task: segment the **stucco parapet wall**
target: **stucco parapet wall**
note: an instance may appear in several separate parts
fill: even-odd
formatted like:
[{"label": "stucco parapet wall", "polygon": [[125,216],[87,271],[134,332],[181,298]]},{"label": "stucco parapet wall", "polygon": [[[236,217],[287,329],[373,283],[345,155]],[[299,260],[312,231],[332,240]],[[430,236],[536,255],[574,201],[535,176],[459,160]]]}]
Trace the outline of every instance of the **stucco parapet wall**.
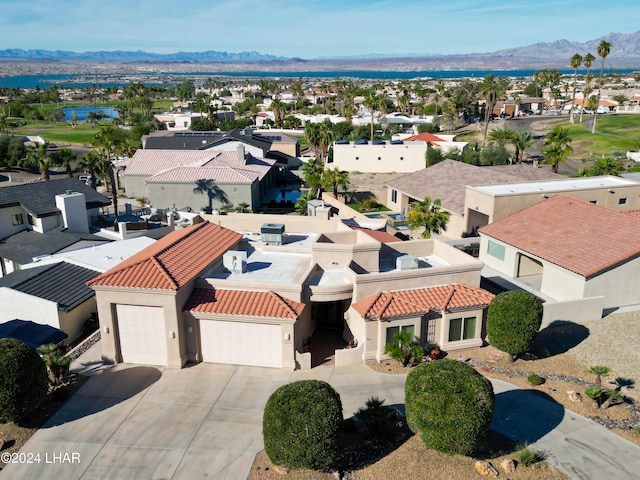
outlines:
[{"label": "stucco parapet wall", "polygon": [[264,317],[244,315],[237,315],[221,314],[198,312],[187,312],[191,317],[197,320],[206,320],[225,321],[243,323],[250,321],[251,323],[262,324],[288,324],[292,325],[296,323],[297,319],[291,319],[275,317]]},{"label": "stucco parapet wall", "polygon": [[[405,270],[392,270],[383,272],[358,273],[354,271],[356,284],[363,284],[380,282],[384,281],[389,282],[409,279],[413,279],[431,277],[437,277],[443,275],[459,274],[471,272],[477,273],[480,277],[481,264],[479,261],[464,265],[460,265],[420,268]],[[393,290],[392,284],[386,289]]]},{"label": "stucco parapet wall", "polygon": [[338,218],[323,219],[319,217],[312,217],[287,215],[230,213],[226,215],[213,215],[201,214],[202,218],[226,228],[240,232],[247,232],[259,234],[261,226],[266,223],[285,224],[285,233],[290,232],[313,232],[317,234],[352,230]]}]

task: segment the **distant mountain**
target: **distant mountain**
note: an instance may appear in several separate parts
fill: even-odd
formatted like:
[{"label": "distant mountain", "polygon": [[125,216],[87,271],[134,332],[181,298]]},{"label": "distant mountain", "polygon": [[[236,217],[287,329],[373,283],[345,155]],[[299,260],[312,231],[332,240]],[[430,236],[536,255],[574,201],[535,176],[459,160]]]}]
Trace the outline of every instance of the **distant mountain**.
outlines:
[{"label": "distant mountain", "polygon": [[[39,66],[38,73],[47,73],[49,66],[62,72],[70,69],[78,71],[78,67],[68,67],[74,62],[81,62],[85,71],[88,63],[95,71],[106,71],[118,67],[119,71],[136,68],[142,69],[154,64],[161,64],[164,71],[200,72],[204,64],[214,64],[217,71],[297,71],[370,70],[393,71],[466,70],[480,70],[495,69],[500,70],[548,68],[569,69],[569,59],[576,53],[584,55],[589,52],[597,56],[597,46],[603,38],[613,44],[606,62],[606,69],[640,69],[640,31],[630,34],[612,33],[588,42],[574,42],[566,40],[539,43],[487,53],[475,53],[451,55],[419,54],[389,55],[374,53],[357,56],[308,59],[280,57],[252,51],[235,53],[213,51],[160,54],[141,51],[106,51],[84,52],[10,49],[0,50],[0,61],[15,60],[25,64],[37,62]],[[14,67],[14,75],[21,71],[19,65]]]},{"label": "distant mountain", "polygon": [[195,52],[179,52],[167,54],[150,53],[139,50],[135,51],[97,51],[79,52],[57,50],[55,51],[38,49],[34,50],[12,49],[0,50],[0,58],[9,59],[74,61],[132,62],[185,62],[208,63],[249,63],[269,61],[285,61],[289,58],[263,54],[254,51],[248,52],[233,53],[213,51]]},{"label": "distant mountain", "polygon": [[572,42],[564,39],[551,42],[544,42],[516,48],[501,50],[492,53],[493,55],[535,57],[551,59],[556,59],[561,58],[566,60],[567,66],[569,63],[569,59],[573,54],[578,53],[584,56],[587,52],[597,56],[597,48],[602,39],[606,40],[612,44],[611,52],[607,58],[607,62],[613,59],[625,59],[630,56],[637,60],[640,56],[640,31],[630,34],[611,33],[593,40],[585,42]]}]

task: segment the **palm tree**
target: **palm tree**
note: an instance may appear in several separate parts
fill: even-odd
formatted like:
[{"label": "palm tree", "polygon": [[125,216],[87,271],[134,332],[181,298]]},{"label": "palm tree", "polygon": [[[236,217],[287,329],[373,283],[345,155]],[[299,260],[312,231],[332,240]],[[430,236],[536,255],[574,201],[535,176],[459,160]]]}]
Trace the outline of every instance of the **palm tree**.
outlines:
[{"label": "palm tree", "polygon": [[117,185],[115,179],[115,168],[111,161],[111,156],[117,144],[121,143],[116,138],[116,132],[112,126],[101,127],[99,132],[94,136],[93,145],[98,147],[102,160],[101,171],[108,177],[111,191],[115,215],[118,215]]},{"label": "palm tree", "polygon": [[72,168],[71,163],[77,160],[78,155],[67,148],[63,148],[55,153],[52,157],[56,165],[65,167],[66,172],[69,177],[73,177],[73,172]]},{"label": "palm tree", "polygon": [[491,130],[488,134],[488,136],[490,143],[494,143],[501,147],[503,147],[507,144],[512,142],[515,132],[507,127],[502,128],[495,128]]},{"label": "palm tree", "polygon": [[572,140],[567,129],[557,126],[549,133],[544,143],[545,148],[542,151],[546,158],[540,163],[551,164],[554,173],[558,173],[558,167],[560,162],[564,162],[569,155],[574,151],[570,144]]},{"label": "palm tree", "polygon": [[424,226],[422,234],[422,238],[430,238],[432,233],[438,234],[445,230],[451,213],[441,210],[441,202],[439,198],[432,202],[431,197],[427,197],[422,201],[411,205],[412,207],[407,214],[407,221],[411,231]]},{"label": "palm tree", "polygon": [[344,191],[346,191],[348,187],[350,182],[349,175],[347,171],[343,171],[336,168],[325,168],[322,177],[322,183],[323,187],[327,190],[331,190],[335,198],[338,198],[338,190],[339,188]]},{"label": "palm tree", "polygon": [[324,166],[325,162],[326,164],[327,155],[330,144],[331,145],[333,138],[333,134],[332,130],[330,126],[327,122],[323,122],[319,124],[318,139],[318,148],[320,155],[320,160]]},{"label": "palm tree", "polygon": [[235,211],[241,213],[246,213],[250,210],[249,207],[250,207],[248,203],[244,202],[240,202],[234,209]]},{"label": "palm tree", "polygon": [[515,159],[518,164],[522,163],[525,151],[525,149],[532,145],[534,141],[533,135],[529,131],[519,130],[514,132],[513,139],[512,137],[511,142],[515,148]]},{"label": "palm tree", "polygon": [[87,172],[91,180],[90,187],[95,190],[97,181],[96,174],[101,168],[102,159],[98,151],[92,150],[87,152],[83,158],[80,163],[81,168]]},{"label": "palm tree", "polygon": [[280,99],[276,98],[276,99],[272,100],[270,107],[274,114],[274,118],[276,127],[282,127],[282,123],[284,116],[284,105]]},{"label": "palm tree", "polygon": [[492,73],[484,78],[480,85],[480,92],[485,102],[485,123],[484,127],[482,147],[485,145],[487,136],[488,127],[492,112],[496,102],[505,89],[505,87],[503,79],[497,79]]},{"label": "palm tree", "polygon": [[312,159],[303,164],[302,169],[305,181],[310,190],[309,193],[315,197],[319,198],[322,186],[322,180],[324,168],[318,159]]},{"label": "palm tree", "polygon": [[380,96],[377,94],[375,89],[368,89],[365,93],[365,97],[363,103],[364,106],[368,108],[371,116],[370,136],[370,140],[373,141],[374,139],[374,115],[375,111],[380,107],[381,101]]},{"label": "palm tree", "polygon": [[574,115],[575,99],[576,91],[577,71],[581,64],[583,60],[583,58],[580,54],[576,53],[571,57],[570,62],[570,66],[574,69],[573,86],[572,102],[570,112],[570,123],[574,124]]},{"label": "palm tree", "polygon": [[[595,58],[591,53],[587,53],[583,58],[583,63],[586,68],[586,86],[583,93],[583,105],[584,103],[584,99],[588,98],[588,97],[592,91],[590,84],[591,79],[590,76],[590,69]],[[584,108],[581,111],[580,120],[581,124],[583,120],[583,114]]]},{"label": "palm tree", "polygon": [[625,168],[623,164],[614,158],[609,157],[602,159],[597,159],[594,163],[593,167],[589,170],[589,176],[602,176],[604,175],[619,176],[624,169]]},{"label": "palm tree", "polygon": [[48,146],[48,142],[45,142],[30,149],[26,157],[22,163],[26,165],[36,165],[41,175],[41,179],[48,182],[50,179],[49,168],[55,165],[54,160],[50,157],[47,156]]},{"label": "palm tree", "polygon": [[315,196],[310,193],[311,192],[306,192],[301,195],[297,200],[295,204],[295,209],[298,214],[303,215],[307,215],[308,211],[308,202],[315,199]]},{"label": "palm tree", "polygon": [[601,386],[602,382],[602,377],[608,377],[608,376],[610,372],[610,368],[606,366],[604,366],[596,365],[589,368],[587,372],[592,374],[596,376],[596,384],[600,386]]},{"label": "palm tree", "polygon": [[[603,72],[605,59],[609,54],[612,46],[611,43],[603,39],[600,43],[597,48],[597,55],[602,58],[599,80],[599,86],[597,98],[598,104],[599,107],[599,103],[603,86]],[[597,109],[594,113],[593,123],[592,124],[592,134],[595,134],[596,130]]]},{"label": "palm tree", "polygon": [[305,125],[304,129],[304,133],[307,140],[314,150],[316,159],[319,159],[319,151],[318,149],[319,145],[320,125],[321,124],[317,123],[310,122]]}]

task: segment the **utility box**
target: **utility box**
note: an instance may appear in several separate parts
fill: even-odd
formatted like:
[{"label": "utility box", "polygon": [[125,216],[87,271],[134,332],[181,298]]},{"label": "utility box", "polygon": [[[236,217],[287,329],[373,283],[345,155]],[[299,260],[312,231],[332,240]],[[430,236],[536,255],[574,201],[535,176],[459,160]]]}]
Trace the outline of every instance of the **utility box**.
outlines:
[{"label": "utility box", "polygon": [[284,224],[266,223],[261,226],[261,241],[269,245],[282,245],[283,243],[285,226]]}]

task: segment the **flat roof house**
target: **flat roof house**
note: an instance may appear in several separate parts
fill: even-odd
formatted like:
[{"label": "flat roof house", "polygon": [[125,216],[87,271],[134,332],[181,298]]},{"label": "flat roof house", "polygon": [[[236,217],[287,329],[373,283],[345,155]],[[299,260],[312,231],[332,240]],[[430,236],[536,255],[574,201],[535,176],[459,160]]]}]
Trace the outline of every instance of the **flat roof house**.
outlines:
[{"label": "flat roof house", "polygon": [[601,318],[604,310],[640,303],[640,217],[633,212],[623,212],[563,195],[556,195],[507,217],[480,228],[480,259],[486,264],[482,275],[498,283],[506,281],[536,294],[545,301],[544,325],[559,320],[581,321]]},{"label": "flat roof house", "polygon": [[[481,262],[446,244],[435,240],[398,241],[351,228],[338,218],[325,219],[293,216],[233,214],[207,217],[216,224],[206,222],[174,232],[88,283],[96,292],[104,357],[113,361],[182,367],[188,360],[286,368],[310,368],[312,353],[304,353],[304,343],[317,329],[335,332],[344,344],[353,339],[358,347],[336,351],[336,364],[356,363],[371,358],[382,358],[387,330],[413,323],[415,337],[424,342],[437,341],[447,350],[481,344],[484,311],[490,297],[479,289]],[[423,302],[407,316],[359,314],[354,305],[385,291],[402,297],[404,291],[422,289],[426,298],[440,298],[434,303]],[[449,300],[436,296],[443,291],[455,293]],[[463,328],[454,315],[465,311]],[[380,333],[374,338],[369,335],[370,328]]]}]

